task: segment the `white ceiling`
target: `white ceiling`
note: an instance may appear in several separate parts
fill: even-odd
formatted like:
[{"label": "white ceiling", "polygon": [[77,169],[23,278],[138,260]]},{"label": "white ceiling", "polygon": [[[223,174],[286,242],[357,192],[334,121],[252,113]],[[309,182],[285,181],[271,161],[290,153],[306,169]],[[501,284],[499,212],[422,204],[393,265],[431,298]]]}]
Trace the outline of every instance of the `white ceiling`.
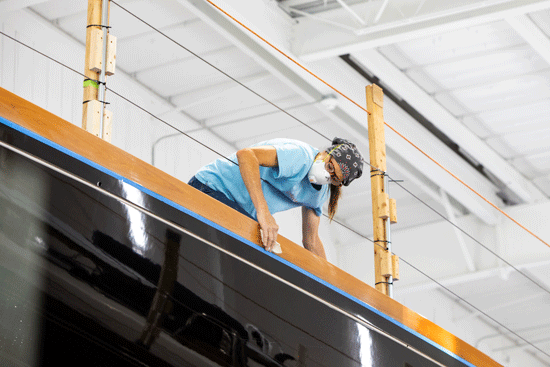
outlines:
[{"label": "white ceiling", "polygon": [[[507,211],[544,205],[550,194],[550,0],[473,0],[449,1],[427,0],[255,0],[251,1],[219,0],[218,4],[355,101],[365,106],[364,86],[371,83],[362,75],[368,75],[386,90],[384,110],[386,121],[484,196]],[[369,156],[365,113],[202,0],[117,0],[119,4],[175,40],[178,45],[117,6],[111,5],[111,32],[118,37],[117,72],[128,76],[169,107],[161,117],[180,125],[193,137],[213,136],[234,150],[271,137],[297,138],[321,147],[329,143],[324,136],[341,136],[355,140],[365,156]],[[453,232],[454,241],[465,243],[466,252],[459,247],[433,255],[443,240],[416,239],[414,249],[398,248],[401,256],[429,270],[436,279],[447,279],[449,287],[482,309],[494,310],[496,318],[515,331],[530,328],[523,335],[533,341],[540,339],[536,325],[550,324],[550,296],[516,273],[506,279],[484,271],[500,262],[463,234]],[[492,228],[506,232],[501,215],[400,137],[387,129],[388,171],[392,178],[403,179],[405,188],[446,217],[469,218],[462,221],[469,233],[500,254]],[[61,33],[85,44],[86,1],[63,0],[5,1],[0,1],[0,12],[24,9],[49,23]],[[364,235],[370,236],[370,183],[366,180],[347,188],[336,219]],[[394,229],[408,235],[441,221],[441,217],[394,184],[390,192],[398,201],[399,224]],[[517,338],[502,337],[502,345],[494,347],[496,359],[507,346],[535,356],[542,365],[550,366],[550,358],[521,345]],[[521,259],[522,264],[550,258],[550,249],[544,247]],[[537,282],[550,289],[550,275],[539,266],[526,267],[537,274]],[[179,46],[185,47],[262,96],[264,100]],[[412,295],[422,277],[414,277],[401,292]],[[465,261],[456,259],[474,256],[475,267],[465,267]],[[510,301],[539,294],[538,298],[521,304]],[[425,127],[429,125],[447,138],[445,143]],[[327,97],[336,98],[336,108],[327,109]],[[550,340],[536,345],[542,349],[550,350]],[[266,100],[288,111],[294,118],[279,111]],[[520,311],[535,304],[532,314],[526,315]],[[412,115],[403,109],[404,102],[417,112]],[[342,228],[330,234],[337,243]],[[440,261],[450,263],[445,269],[434,262]],[[506,260],[517,264],[511,251]],[[474,291],[468,276],[476,278]],[[446,205],[442,195],[449,196],[450,205]],[[530,227],[528,216],[523,223]]]}]

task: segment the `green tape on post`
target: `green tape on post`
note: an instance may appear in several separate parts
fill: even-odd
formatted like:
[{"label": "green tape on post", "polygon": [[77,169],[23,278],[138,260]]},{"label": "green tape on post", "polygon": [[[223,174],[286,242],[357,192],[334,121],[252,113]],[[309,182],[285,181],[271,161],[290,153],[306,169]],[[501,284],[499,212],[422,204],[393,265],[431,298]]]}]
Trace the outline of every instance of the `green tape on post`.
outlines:
[{"label": "green tape on post", "polygon": [[84,81],[83,86],[85,88],[89,86],[91,86],[97,89],[99,88],[99,87],[98,83],[93,80],[89,79],[88,79]]}]

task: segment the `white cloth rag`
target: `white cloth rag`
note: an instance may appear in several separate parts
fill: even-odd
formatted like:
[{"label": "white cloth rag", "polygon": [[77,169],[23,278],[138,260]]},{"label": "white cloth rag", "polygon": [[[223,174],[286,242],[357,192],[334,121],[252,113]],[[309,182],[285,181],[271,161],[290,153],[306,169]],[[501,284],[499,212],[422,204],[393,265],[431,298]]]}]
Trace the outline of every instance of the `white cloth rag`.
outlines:
[{"label": "white cloth rag", "polygon": [[[271,252],[278,254],[282,253],[281,245],[280,245],[277,241],[273,247]],[[263,230],[260,230],[262,243],[264,243],[264,237]]]}]

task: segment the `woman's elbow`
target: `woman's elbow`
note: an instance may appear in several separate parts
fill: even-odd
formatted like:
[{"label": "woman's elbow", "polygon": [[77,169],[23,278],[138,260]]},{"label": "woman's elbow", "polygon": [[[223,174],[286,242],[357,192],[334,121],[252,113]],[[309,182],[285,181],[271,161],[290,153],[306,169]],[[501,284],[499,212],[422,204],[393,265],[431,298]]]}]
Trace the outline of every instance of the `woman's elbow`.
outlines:
[{"label": "woman's elbow", "polygon": [[237,158],[240,160],[245,157],[250,156],[251,152],[253,154],[252,150],[249,148],[245,148],[238,150],[236,153]]},{"label": "woman's elbow", "polygon": [[309,236],[307,237],[302,238],[302,243],[303,247],[309,250],[310,250],[316,247],[317,243],[317,239],[318,238]]}]

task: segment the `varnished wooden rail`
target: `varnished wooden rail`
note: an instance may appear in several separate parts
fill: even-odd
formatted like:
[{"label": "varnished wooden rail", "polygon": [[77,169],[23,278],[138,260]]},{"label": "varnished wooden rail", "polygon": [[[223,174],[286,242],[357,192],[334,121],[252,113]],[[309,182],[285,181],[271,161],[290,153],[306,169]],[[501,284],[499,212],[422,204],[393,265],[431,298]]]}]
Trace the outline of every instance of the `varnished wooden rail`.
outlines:
[{"label": "varnished wooden rail", "polygon": [[[128,179],[204,217],[238,235],[258,245],[260,240],[258,223],[184,183],[143,161],[4,89],[0,88],[0,116]],[[312,274],[371,306],[400,323],[474,365],[481,367],[493,367],[502,366],[480,351],[442,328],[335,266],[320,258],[280,235],[278,239],[283,251],[281,257]]]}]

